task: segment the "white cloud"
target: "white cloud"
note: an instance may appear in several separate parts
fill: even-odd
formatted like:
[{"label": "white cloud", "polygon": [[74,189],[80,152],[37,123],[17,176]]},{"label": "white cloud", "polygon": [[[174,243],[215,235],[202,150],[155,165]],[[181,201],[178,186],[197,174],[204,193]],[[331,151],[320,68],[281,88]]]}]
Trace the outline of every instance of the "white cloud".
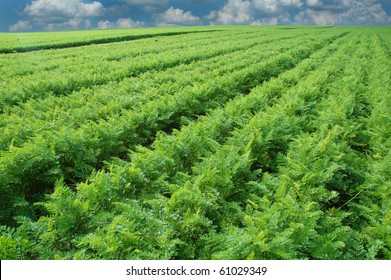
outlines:
[{"label": "white cloud", "polygon": [[254,20],[252,13],[252,6],[250,1],[236,0],[229,0],[226,5],[222,7],[219,11],[211,13],[208,17],[212,19],[212,24],[221,24],[225,25],[232,24],[251,24]]},{"label": "white cloud", "polygon": [[[9,27],[9,31],[43,30],[74,29],[91,28],[91,24],[100,28],[129,28],[155,24],[160,26],[169,25],[199,25],[205,23],[227,25],[243,24],[262,25],[290,24],[325,25],[391,25],[390,9],[386,8],[390,0],[223,0],[186,0],[182,1],[164,0],[112,0],[108,1],[96,0],[29,0],[22,13],[23,17],[17,22]],[[193,6],[200,13],[200,7],[208,7],[210,4],[215,8],[211,11],[205,10],[202,18],[194,14]],[[132,20],[141,16],[145,22]],[[142,15],[135,15],[141,11],[144,11]],[[182,6],[170,6],[175,3]],[[113,21],[102,20],[109,18]],[[109,6],[104,7],[103,3]],[[220,7],[216,6],[220,2]]]},{"label": "white cloud", "polygon": [[272,17],[271,18],[263,19],[258,19],[252,22],[251,25],[272,25],[270,26],[274,25],[277,25],[278,23],[278,18]]},{"label": "white cloud", "polygon": [[274,14],[282,12],[285,8],[299,8],[302,6],[302,2],[299,0],[253,0],[252,3],[253,7],[257,10],[265,13]]},{"label": "white cloud", "polygon": [[13,29],[18,28],[17,24],[21,25],[21,23],[28,21],[30,28],[47,30],[68,29],[90,28],[91,26],[90,18],[99,17],[105,14],[106,10],[102,3],[97,1],[90,2],[86,2],[83,0],[34,0],[25,6],[23,13],[25,19],[9,27]]},{"label": "white cloud", "polygon": [[97,25],[98,28],[101,29],[110,29],[115,28],[115,23],[111,22],[107,20],[103,21],[99,21]]},{"label": "white cloud", "polygon": [[144,23],[139,21],[135,21],[130,18],[121,18],[117,20],[116,24],[118,28],[131,28],[140,27],[144,26]]},{"label": "white cloud", "polygon": [[320,0],[307,0],[307,6],[312,7],[322,6],[321,5],[321,4]]},{"label": "white cloud", "polygon": [[204,16],[204,19],[211,22],[212,21],[216,19],[217,17],[217,11],[213,10],[212,11],[211,10],[207,16]]},{"label": "white cloud", "polygon": [[19,20],[18,22],[10,26],[9,29],[10,32],[16,32],[27,31],[31,29],[32,28],[30,22],[31,21],[25,20]]},{"label": "white cloud", "polygon": [[48,23],[44,26],[44,30],[47,31],[66,30],[85,29],[91,29],[91,22],[89,19],[73,18],[67,21],[63,22],[52,23]]},{"label": "white cloud", "polygon": [[181,9],[178,9],[171,7],[163,13],[158,14],[154,14],[153,17],[156,22],[158,26],[163,26],[184,25],[198,25],[202,23],[200,17],[196,16],[193,15],[191,11],[185,11]]},{"label": "white cloud", "polygon": [[97,25],[99,29],[103,29],[122,28],[133,28],[142,27],[146,24],[143,23],[145,22],[135,21],[130,18],[120,18],[114,23],[107,20],[105,21],[99,21]]},{"label": "white cloud", "polygon": [[222,25],[235,24],[270,25],[283,24],[333,25],[386,25],[391,23],[391,18],[383,8],[381,4],[374,0],[364,0],[360,1],[354,0],[255,0],[228,0],[219,10],[210,12],[204,19],[209,21],[210,24],[224,24]]},{"label": "white cloud", "polygon": [[315,0],[307,0],[307,4],[308,8],[297,15],[295,19],[300,24],[331,25],[384,25],[391,24],[391,17],[386,12],[381,5],[375,1],[371,0],[356,1],[352,0],[333,1]]},{"label": "white cloud", "polygon": [[25,7],[24,12],[27,16],[38,18],[63,18],[61,17],[70,18],[93,17],[104,15],[104,8],[102,3],[95,1],[91,3],[85,3],[81,0],[66,0],[68,1],[60,0],[37,0],[33,1]]},{"label": "white cloud", "polygon": [[304,25],[305,24],[309,24],[320,25],[324,26],[335,25],[342,21],[341,15],[333,13],[332,11],[326,10],[317,10],[307,9],[306,11],[301,14],[297,17],[297,20],[302,20]]},{"label": "white cloud", "polygon": [[222,24],[226,25],[231,24],[241,24],[264,25],[290,24],[291,20],[287,9],[299,9],[303,4],[301,0],[276,0],[278,1],[270,0],[230,0],[218,11],[212,11],[205,19],[209,20],[211,24]]}]

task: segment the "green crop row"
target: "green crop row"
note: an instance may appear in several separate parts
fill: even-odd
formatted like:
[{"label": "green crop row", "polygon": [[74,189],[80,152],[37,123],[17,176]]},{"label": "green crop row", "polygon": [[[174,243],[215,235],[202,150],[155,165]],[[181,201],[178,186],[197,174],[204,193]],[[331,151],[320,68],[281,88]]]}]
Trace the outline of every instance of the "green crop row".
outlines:
[{"label": "green crop row", "polygon": [[[305,114],[296,109],[296,121],[285,121],[287,131],[299,129],[289,142],[283,140],[281,144],[288,144],[287,151],[277,155],[277,169],[262,175],[261,179],[255,178],[253,184],[259,188],[249,199],[248,194],[252,185],[243,190],[232,188],[244,196],[234,201],[243,206],[236,212],[230,216],[239,218],[236,226],[228,220],[223,232],[204,239],[202,245],[206,252],[216,252],[206,258],[297,259],[305,258],[316,259],[390,259],[390,240],[385,234],[390,228],[388,220],[390,210],[389,173],[385,170],[372,172],[372,156],[364,150],[368,143],[365,124],[370,116],[373,109],[384,104],[380,100],[369,102],[373,92],[377,88],[376,83],[384,78],[378,76],[373,80],[366,78],[374,69],[379,67],[378,61],[372,61],[369,54],[372,50],[373,38],[367,37],[359,46],[355,54],[347,61],[341,60],[341,66],[347,67],[342,76],[330,82],[321,92],[322,100],[308,100],[305,104]],[[256,162],[258,168],[265,160],[256,159],[263,152],[258,150],[246,155],[250,166]],[[259,143],[265,148],[279,138],[272,134],[269,140],[265,139]],[[373,175],[380,176],[380,184],[373,183]],[[369,199],[371,193],[377,193],[378,201]],[[370,192],[366,180],[371,181]],[[390,94],[389,87],[383,93]],[[254,123],[259,126],[263,120]],[[281,127],[280,122],[275,128]],[[281,136],[287,136],[285,131]],[[360,197],[363,201],[357,203]]]},{"label": "green crop row", "polygon": [[[51,95],[66,95],[85,87],[104,84],[112,81],[117,82],[127,77],[136,76],[151,70],[162,70],[185,63],[189,63],[224,54],[245,49],[255,45],[283,39],[285,37],[275,35],[266,37],[258,33],[252,32],[248,33],[232,33],[228,35],[224,33],[216,38],[205,38],[200,41],[192,41],[200,36],[193,35],[185,39],[177,48],[166,38],[167,44],[159,44],[160,48],[156,48],[156,42],[142,41],[135,46],[130,47],[125,44],[111,45],[109,52],[103,46],[83,48],[73,53],[66,52],[66,57],[55,57],[53,52],[44,52],[33,55],[35,56],[21,54],[13,55],[22,60],[21,62],[5,60],[1,62],[3,69],[7,69],[8,77],[4,74],[1,80],[1,87],[0,110],[32,98],[44,98]],[[229,35],[231,40],[235,35],[240,43],[221,46],[218,42],[222,40],[227,40]],[[30,74],[26,75],[18,75],[20,67],[24,71],[34,71]],[[33,70],[35,64],[43,66],[42,72]],[[305,34],[305,32],[300,33],[292,35],[286,34],[286,38],[298,36]],[[9,55],[3,55],[2,58],[9,58]]]},{"label": "green crop row", "polygon": [[[7,150],[12,141],[12,146],[19,146],[34,135],[46,135],[45,131],[52,131],[60,127],[65,127],[69,129],[76,129],[89,121],[98,122],[102,120],[109,120],[122,114],[123,110],[129,110],[157,98],[180,91],[187,87],[191,87],[195,83],[206,83],[236,69],[247,66],[247,62],[242,60],[248,57],[254,57],[252,64],[285,49],[284,44],[275,48],[277,42],[266,43],[261,46],[257,44],[253,46],[245,45],[247,52],[238,51],[192,63],[188,65],[180,65],[161,72],[157,71],[149,72],[137,77],[125,79],[118,83],[114,82],[98,87],[94,87],[75,92],[67,96],[50,96],[44,99],[31,100],[17,107],[7,108],[0,118],[0,127],[3,137],[0,141],[0,150]],[[294,39],[283,41],[287,44],[294,43]]]},{"label": "green crop row", "polygon": [[[11,108],[3,117],[4,134],[15,135],[13,144],[10,137],[0,157],[0,195],[2,222],[17,227],[0,226],[0,259],[320,259],[391,259],[391,152],[391,57],[389,49],[391,34],[385,28],[333,29],[320,33],[315,32],[258,45],[231,53],[159,71],[149,71],[137,77],[123,80],[129,83],[128,90],[115,89],[115,83],[63,96],[29,101],[19,107]],[[58,113],[50,119],[52,104],[58,104]],[[23,135],[30,126],[41,131]],[[73,104],[68,97],[73,95],[81,98]],[[139,84],[139,93],[129,94]],[[129,100],[126,105],[115,104],[122,100]],[[97,100],[96,112],[88,113],[93,107]],[[22,122],[35,116],[37,121]],[[149,89],[154,95],[144,98]],[[84,109],[87,122],[82,121]],[[101,91],[95,97],[94,90]]]},{"label": "green crop row", "polygon": [[[157,140],[163,144],[153,144],[154,149],[150,153],[142,151],[138,154],[132,155],[132,166],[124,168],[126,175],[124,176],[124,172],[120,169],[113,167],[112,172],[107,175],[103,173],[98,174],[95,179],[91,179],[92,185],[79,185],[77,195],[74,201],[72,192],[69,189],[59,186],[52,197],[54,201],[66,199],[70,205],[66,206],[63,203],[59,209],[56,203],[47,203],[46,207],[52,215],[60,219],[55,224],[60,226],[54,231],[58,230],[59,234],[63,240],[54,239],[57,245],[68,244],[64,246],[69,246],[69,234],[73,235],[77,232],[85,230],[85,220],[88,216],[93,220],[90,221],[92,229],[95,224],[95,218],[104,217],[109,222],[112,215],[108,213],[117,204],[113,203],[117,201],[122,197],[129,197],[129,194],[124,195],[123,192],[128,193],[129,191],[134,192],[133,188],[138,187],[137,193],[143,194],[150,193],[153,195],[154,191],[158,191],[162,184],[167,185],[164,178],[181,178],[181,172],[187,170],[181,170],[180,166],[185,165],[193,166],[200,155],[192,160],[186,158],[186,154],[197,156],[197,153],[193,151],[177,150],[183,147],[187,142],[195,148],[207,148],[205,141],[212,143],[212,147],[217,148],[219,144],[212,139],[216,137],[202,139],[202,143],[197,143],[197,131],[210,134],[217,131],[221,131],[223,129],[218,129],[218,125],[228,124],[218,119],[216,123],[213,120],[216,115],[205,117],[205,121],[200,120],[200,125],[196,125],[186,133],[177,134],[176,138],[183,134],[183,138],[178,138],[182,141],[171,141]],[[226,107],[227,116],[236,116],[237,122],[246,116],[247,106],[254,106],[253,110],[258,107],[253,102],[258,98],[259,102],[262,100],[267,101],[267,99],[257,91],[250,95],[241,98],[248,100],[240,104],[244,107],[235,114],[231,111],[238,106],[232,105]],[[291,82],[301,77],[301,75],[306,75],[311,65],[306,64],[301,71],[293,71],[292,77],[287,76],[287,81]],[[266,83],[265,92],[276,87],[276,91],[280,90],[280,94],[286,88],[286,84],[281,84],[271,81],[269,90]],[[314,85],[322,86],[328,81],[323,78],[323,83],[313,77],[309,77],[308,80],[313,81]],[[330,72],[327,68],[332,65],[334,65],[336,61],[340,60],[340,56],[337,56],[325,65],[325,71]],[[346,47],[339,52],[343,53],[353,48],[346,43]],[[172,163],[175,157],[179,157],[179,162],[175,164],[178,168],[174,168]],[[215,127],[208,127],[204,130],[201,124],[208,124],[213,123]],[[323,52],[323,57],[330,53],[331,47]],[[166,174],[171,170],[177,170],[177,175],[173,174]],[[88,243],[93,242],[91,234],[88,235]],[[286,104],[286,100],[290,100],[288,95],[281,104]],[[69,220],[70,216],[75,216],[73,223]],[[153,219],[152,225],[160,221]],[[240,141],[241,144],[247,145],[246,141]],[[73,204],[77,201],[81,208]],[[84,213],[75,214],[84,209]],[[44,217],[40,221],[47,221]],[[102,246],[106,246],[104,242],[101,242]],[[97,223],[103,225],[101,220]],[[86,204],[83,206],[84,202],[88,204],[88,209]],[[315,94],[318,92],[314,91],[311,93]],[[127,188],[125,183],[130,185]],[[168,147],[173,151],[167,150]],[[172,242],[167,243],[167,245],[171,244]],[[235,123],[234,119],[231,123]],[[183,254],[181,257],[187,256]],[[320,75],[321,79],[324,76]],[[241,133],[236,134],[241,136]],[[140,208],[141,214],[143,214]]]},{"label": "green crop row", "polygon": [[[301,80],[287,92],[276,104],[259,111],[243,128],[236,128],[222,146],[216,144],[211,154],[204,154],[199,163],[193,161],[191,170],[187,170],[191,174],[184,174],[182,169],[177,176],[147,169],[156,166],[160,161],[158,155],[164,153],[164,149],[154,150],[144,159],[138,155],[132,158],[131,167],[123,170],[121,175],[127,179],[129,191],[136,189],[136,194],[128,193],[125,197],[134,198],[147,196],[145,192],[152,194],[159,193],[170,198],[165,205],[167,212],[172,215],[166,223],[174,226],[171,242],[166,244],[176,244],[175,248],[170,248],[174,258],[247,258],[248,249],[239,246],[248,240],[244,239],[240,242],[230,243],[231,250],[238,248],[236,255],[220,254],[218,245],[224,247],[226,240],[219,240],[222,236],[218,234],[221,230],[242,227],[245,219],[242,208],[254,202],[252,196],[257,196],[262,189],[257,181],[263,172],[276,172],[273,161],[283,154],[292,136],[298,133],[301,122],[301,107],[311,99],[313,107],[317,100],[323,97],[319,93],[331,80],[327,78],[340,70],[336,63],[341,61],[342,56],[337,56],[322,67],[323,73],[318,70]],[[86,235],[80,245],[88,247],[96,240],[96,236],[101,236],[113,224],[109,223],[107,228]],[[146,251],[141,249],[136,253],[122,248],[114,252],[122,254],[129,254],[129,258],[137,258],[138,253],[141,257]],[[91,257],[96,258],[107,254],[104,240]],[[125,218],[128,209],[121,207],[124,202],[120,201],[111,205],[111,207],[121,204],[118,217]],[[81,195],[90,188],[82,185]],[[355,44],[351,45],[339,53],[345,53]],[[161,170],[169,172],[170,168],[163,168],[159,166]],[[224,232],[225,237],[230,238],[230,235]],[[159,174],[157,178],[150,177]],[[144,205],[143,199],[139,204]],[[169,178],[176,178],[172,182]],[[110,257],[116,258],[114,253]],[[89,257],[87,253],[83,257]],[[332,67],[336,68],[333,72]]]},{"label": "green crop row", "polygon": [[0,55],[1,65],[8,65],[7,69],[1,66],[0,72],[3,77],[10,78],[22,76],[26,76],[59,68],[64,66],[68,68],[73,64],[85,64],[88,60],[93,63],[97,63],[97,61],[116,61],[146,54],[159,53],[159,50],[164,50],[170,48],[174,51],[181,48],[185,48],[189,46],[190,41],[199,44],[205,43],[205,40],[225,39],[229,33],[222,32],[220,33],[211,33],[189,34],[179,35],[175,38],[171,37],[153,38],[135,41],[131,43],[127,42],[116,43],[75,48],[71,48],[63,50],[48,50],[37,52],[22,54],[4,55]]},{"label": "green crop row", "polygon": [[[243,37],[242,44],[232,44],[225,48],[206,40],[204,45],[200,45],[194,46],[190,44],[183,49],[172,50],[168,47],[157,55],[153,53],[148,53],[134,57],[127,61],[111,61],[103,60],[99,57],[89,57],[84,61],[75,58],[67,62],[63,60],[64,65],[57,68],[50,67],[45,71],[26,76],[13,77],[7,80],[2,80],[1,85],[1,104],[0,109],[4,110],[4,107],[14,105],[32,98],[44,98],[51,95],[66,95],[75,90],[94,85],[100,85],[112,81],[119,81],[124,78],[138,75],[149,70],[161,70],[184,63],[189,63],[211,57],[245,49],[263,41],[258,37],[252,35]],[[254,40],[248,42],[251,36]],[[96,50],[95,55],[100,53]]]},{"label": "green crop row", "polygon": [[[166,130],[179,123],[183,116],[189,117],[201,114],[207,110],[223,104],[232,97],[243,92],[261,82],[268,79],[293,66],[316,50],[330,40],[326,37],[301,46],[265,60],[260,55],[259,62],[253,56],[238,61],[240,68],[228,76],[216,77],[213,82],[205,83],[196,83],[172,95],[163,95],[157,99],[141,105],[138,110],[125,111],[122,115],[107,121],[91,122],[87,123],[76,130],[61,127],[56,131],[51,130],[49,134],[39,134],[19,147],[11,146],[8,151],[2,153],[0,164],[1,172],[2,191],[9,197],[14,193],[14,198],[9,201],[18,206],[4,209],[3,214],[4,220],[10,211],[27,206],[24,200],[33,201],[37,199],[36,195],[41,193],[53,184],[55,180],[64,177],[70,183],[86,178],[91,172],[106,160],[113,156],[120,156],[127,148],[152,140],[157,130]],[[234,63],[226,67],[237,68]]]}]

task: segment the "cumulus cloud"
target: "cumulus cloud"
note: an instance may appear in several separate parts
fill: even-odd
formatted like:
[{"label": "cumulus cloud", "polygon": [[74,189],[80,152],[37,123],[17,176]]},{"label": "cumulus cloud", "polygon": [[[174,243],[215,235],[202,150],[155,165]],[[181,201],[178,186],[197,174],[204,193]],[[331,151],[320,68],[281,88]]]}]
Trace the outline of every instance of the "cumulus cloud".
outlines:
[{"label": "cumulus cloud", "polygon": [[255,0],[228,0],[220,9],[211,11],[204,19],[209,21],[210,24],[240,24],[263,25],[290,24],[325,25],[386,25],[391,23],[391,18],[384,9],[379,1],[371,0],[364,0],[360,1],[354,0]]},{"label": "cumulus cloud", "polygon": [[342,21],[340,15],[328,10],[318,10],[308,9],[298,14],[295,18],[298,23],[306,25],[321,25],[325,26],[336,25],[337,23]]},{"label": "cumulus cloud", "polygon": [[287,10],[295,9],[299,9],[303,4],[301,0],[229,0],[219,11],[211,11],[209,15],[205,19],[209,20],[211,24],[241,24],[264,25],[291,24],[290,16]]},{"label": "cumulus cloud", "polygon": [[30,0],[21,13],[23,17],[16,20],[14,25],[9,26],[9,31],[77,29],[96,27],[101,28],[112,28],[150,26],[156,25],[160,26],[175,25],[199,25],[203,24],[220,25],[289,25],[293,24],[302,25],[391,25],[391,8],[388,0],[223,0],[186,0],[182,1],[172,0],[67,0]]},{"label": "cumulus cloud", "polygon": [[270,14],[274,14],[278,13],[283,12],[284,9],[294,7],[299,8],[302,6],[302,2],[299,0],[275,0],[277,1],[271,0],[254,0],[252,1],[251,1],[254,8],[259,11]]},{"label": "cumulus cloud", "polygon": [[66,29],[91,28],[91,23],[90,18],[103,16],[106,11],[102,3],[97,1],[90,2],[86,2],[82,0],[34,0],[24,7],[23,14],[27,19],[22,20],[10,27],[10,29],[14,30],[23,23],[28,22],[30,27],[33,26],[39,29],[49,30]]},{"label": "cumulus cloud", "polygon": [[81,0],[66,0],[68,1],[60,0],[36,0],[27,5],[24,10],[24,14],[31,17],[44,19],[45,18],[75,18],[92,17],[101,16],[104,12],[104,8],[102,3],[95,1],[91,3],[85,3]]},{"label": "cumulus cloud", "polygon": [[50,31],[62,30],[73,29],[81,29],[79,28],[90,29],[91,27],[91,21],[87,19],[76,18],[72,18],[68,20],[69,21],[54,23],[49,23],[45,26],[45,30]]},{"label": "cumulus cloud", "polygon": [[31,21],[25,20],[19,20],[18,22],[10,26],[9,29],[10,32],[18,32],[27,31],[31,29],[32,28],[30,22]]},{"label": "cumulus cloud", "polygon": [[206,17],[214,24],[221,24],[225,25],[232,24],[251,24],[254,20],[251,9],[252,9],[251,1],[235,0],[229,0],[226,5],[225,5],[218,11],[213,11]]},{"label": "cumulus cloud", "polygon": [[158,26],[165,26],[186,25],[199,25],[203,22],[202,21],[199,16],[194,16],[191,11],[185,11],[181,9],[171,7],[168,9],[163,13],[158,14],[154,14],[153,17],[155,21]]},{"label": "cumulus cloud", "polygon": [[105,21],[99,21],[97,25],[99,29],[103,29],[122,28],[133,28],[142,27],[145,25],[144,22],[139,21],[135,21],[130,18],[119,18],[115,23],[107,20]]},{"label": "cumulus cloud", "polygon": [[307,0],[307,8],[296,15],[295,19],[297,23],[302,24],[327,25],[384,25],[391,24],[391,18],[383,8],[381,4],[376,1],[372,0],[355,1],[355,0],[330,1],[322,0]]}]

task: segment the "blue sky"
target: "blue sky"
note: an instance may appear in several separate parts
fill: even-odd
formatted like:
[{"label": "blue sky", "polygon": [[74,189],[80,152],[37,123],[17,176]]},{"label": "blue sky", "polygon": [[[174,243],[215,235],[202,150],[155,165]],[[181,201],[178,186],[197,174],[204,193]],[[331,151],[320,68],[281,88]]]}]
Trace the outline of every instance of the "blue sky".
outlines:
[{"label": "blue sky", "polygon": [[165,0],[50,0],[0,0],[0,32],[45,31],[81,29],[127,28],[157,26],[190,25],[311,25],[391,25],[391,0],[285,0],[187,0],[181,1]]}]

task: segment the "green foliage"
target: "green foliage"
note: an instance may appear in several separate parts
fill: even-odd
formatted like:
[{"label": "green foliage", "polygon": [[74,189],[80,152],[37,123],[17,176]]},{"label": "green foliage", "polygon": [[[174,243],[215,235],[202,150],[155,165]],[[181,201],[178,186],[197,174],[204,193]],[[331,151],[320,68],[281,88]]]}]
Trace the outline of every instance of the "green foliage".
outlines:
[{"label": "green foliage", "polygon": [[34,250],[28,236],[25,230],[23,225],[17,229],[5,226],[0,226],[0,260],[10,260],[27,259],[31,257],[30,252],[34,252]]},{"label": "green foliage", "polygon": [[14,259],[18,259],[18,252],[17,243],[13,238],[15,230],[8,228],[4,226],[1,226],[0,229],[0,258],[1,260]]},{"label": "green foliage", "polygon": [[338,259],[391,259],[391,207],[390,72],[389,30],[379,28],[301,28],[273,33],[261,27],[239,27],[216,33],[205,32],[159,37],[159,46],[152,37],[137,40],[131,45],[123,43],[30,53],[31,63],[25,62],[26,54],[0,55],[0,63],[12,65],[10,73],[5,73],[0,106],[0,129],[3,136],[0,140],[0,222],[9,226],[0,226],[0,258],[5,259]]},{"label": "green foliage", "polygon": [[[61,171],[58,167],[58,158],[55,154],[54,149],[41,136],[35,137],[36,145],[31,145],[27,143],[22,147],[17,147],[11,146],[9,150],[1,154],[0,177],[0,192],[2,195],[2,201],[0,210],[1,216],[1,221],[6,223],[13,224],[12,216],[22,215],[31,216],[35,215],[31,203],[39,199],[42,199],[41,194],[51,189],[52,184],[55,182],[55,178],[62,175]],[[34,189],[34,193],[29,191],[30,188]]]},{"label": "green foliage", "polygon": [[79,239],[77,246],[79,251],[76,253],[75,258],[90,259],[168,259],[172,257],[176,243],[172,238],[172,225],[166,221],[167,214],[161,209],[163,201],[160,199],[157,200],[145,201],[142,207],[138,201],[127,200],[121,203],[117,203],[113,212],[115,216],[111,217],[110,221],[97,230],[86,235]]}]

